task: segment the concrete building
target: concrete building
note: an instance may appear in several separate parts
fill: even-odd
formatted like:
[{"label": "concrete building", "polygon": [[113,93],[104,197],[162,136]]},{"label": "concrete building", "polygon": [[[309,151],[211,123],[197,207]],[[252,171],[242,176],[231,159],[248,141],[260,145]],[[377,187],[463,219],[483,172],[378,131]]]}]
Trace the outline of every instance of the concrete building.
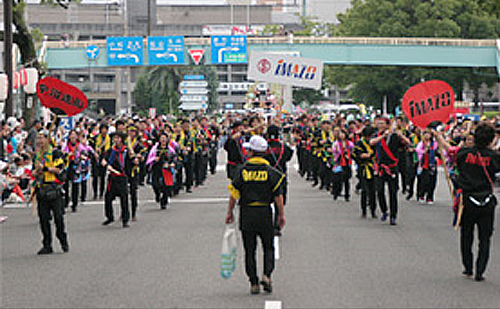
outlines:
[{"label": "concrete building", "polygon": [[[28,4],[26,10],[26,18],[31,28],[39,28],[49,41],[60,41],[69,40],[74,41],[101,40],[109,36],[140,35],[140,36],[177,35],[196,37],[207,35],[207,26],[218,26],[218,30],[227,28],[231,32],[231,25],[262,27],[273,23],[273,7],[269,5],[179,5],[157,4],[157,0],[139,0],[111,1],[103,3],[72,3],[65,9],[55,6]],[[132,105],[131,92],[140,73],[140,68],[93,68],[89,65],[89,69],[59,70],[51,70],[51,74],[76,86],[85,91],[91,103],[111,113],[117,112]],[[217,65],[217,74],[221,83],[239,83],[246,82],[246,65]],[[241,107],[245,99],[240,84],[233,87],[224,87],[219,96],[222,107],[226,103],[236,104],[236,107]],[[0,6],[0,21],[3,17],[2,6]]]}]

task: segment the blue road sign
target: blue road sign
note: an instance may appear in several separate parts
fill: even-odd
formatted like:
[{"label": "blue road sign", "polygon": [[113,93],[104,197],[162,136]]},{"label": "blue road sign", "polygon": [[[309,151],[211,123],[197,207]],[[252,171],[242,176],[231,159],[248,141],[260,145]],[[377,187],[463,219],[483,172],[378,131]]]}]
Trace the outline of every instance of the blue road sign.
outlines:
[{"label": "blue road sign", "polygon": [[184,80],[204,80],[205,78],[205,76],[203,75],[184,75]]},{"label": "blue road sign", "polygon": [[99,47],[95,45],[88,45],[86,49],[86,55],[89,60],[95,60],[99,57],[100,51]]},{"label": "blue road sign", "polygon": [[73,117],[62,117],[61,116],[59,125],[64,129],[64,136],[62,137],[66,138],[69,136],[69,132],[73,129]]},{"label": "blue road sign", "polygon": [[162,36],[160,37],[148,37],[148,55],[149,65],[181,65],[185,64],[184,36]]},{"label": "blue road sign", "polygon": [[107,57],[108,65],[113,66],[128,66],[143,65],[143,37],[107,37]]},{"label": "blue road sign", "polygon": [[247,63],[247,36],[211,36],[211,58],[212,64],[220,64],[243,63]]}]

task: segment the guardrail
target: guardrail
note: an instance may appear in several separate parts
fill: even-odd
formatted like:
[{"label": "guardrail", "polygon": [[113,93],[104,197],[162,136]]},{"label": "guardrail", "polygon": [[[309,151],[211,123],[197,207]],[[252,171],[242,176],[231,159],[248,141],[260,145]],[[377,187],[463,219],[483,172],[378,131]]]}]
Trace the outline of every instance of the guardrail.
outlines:
[{"label": "guardrail", "polygon": [[[474,40],[464,39],[428,38],[398,38],[376,37],[296,37],[292,38],[285,36],[275,37],[248,37],[248,44],[259,44],[263,45],[268,44],[335,44],[380,45],[408,45],[431,46],[458,46],[481,47],[492,47],[497,46],[497,41],[493,39]],[[106,40],[91,40],[87,41],[54,41],[46,42],[46,48],[83,48],[89,45],[106,46]],[[210,37],[196,38],[186,36],[185,41],[186,46],[195,45],[210,45]],[[147,44],[147,37],[143,40]]]}]

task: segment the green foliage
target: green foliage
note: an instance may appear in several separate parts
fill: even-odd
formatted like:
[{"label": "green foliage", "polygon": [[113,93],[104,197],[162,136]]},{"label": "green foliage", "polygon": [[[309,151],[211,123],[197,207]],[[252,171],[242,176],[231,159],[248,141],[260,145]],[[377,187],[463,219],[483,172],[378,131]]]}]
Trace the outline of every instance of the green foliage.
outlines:
[{"label": "green foliage", "polygon": [[[485,2],[490,1],[468,0],[436,0],[432,1],[422,0],[352,0],[352,7],[343,14],[338,14],[339,24],[336,30],[341,36],[394,37],[437,37],[478,39],[489,38],[495,38],[500,36],[500,20],[491,10],[487,10]],[[482,82],[492,86],[497,77],[483,75],[476,70],[469,68],[422,68],[361,66],[355,67],[343,66],[341,67],[326,67],[325,72],[325,79],[330,83],[342,86],[351,85],[350,94],[353,99],[379,107],[386,95],[391,109],[398,105],[404,93],[410,86],[422,80],[441,79],[450,83],[460,98],[465,79],[472,87],[479,88]],[[499,2],[492,0],[489,5]]]},{"label": "green foliage", "polygon": [[34,42],[39,43],[43,41],[44,34],[43,33],[40,29],[40,28],[36,27],[38,28],[33,28],[31,31],[31,35],[34,41]]},{"label": "green foliage", "polygon": [[293,101],[294,105],[299,105],[304,107],[318,104],[323,98],[323,96],[322,92],[317,90],[304,88],[294,88],[293,95]]}]

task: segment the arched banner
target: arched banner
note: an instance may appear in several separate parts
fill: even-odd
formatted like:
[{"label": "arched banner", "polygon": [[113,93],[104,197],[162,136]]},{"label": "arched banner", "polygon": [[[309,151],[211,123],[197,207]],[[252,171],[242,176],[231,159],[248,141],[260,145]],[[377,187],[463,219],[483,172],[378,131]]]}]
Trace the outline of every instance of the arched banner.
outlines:
[{"label": "arched banner", "polygon": [[438,121],[444,123],[448,121],[454,110],[455,95],[451,86],[445,82],[438,80],[432,80],[420,83],[410,88],[405,94],[402,101],[402,107],[403,111],[409,120],[413,122],[417,126],[421,128],[425,128],[433,122]]},{"label": "arched banner", "polygon": [[37,93],[42,105],[58,115],[62,115],[73,116],[82,112],[87,108],[88,104],[87,98],[83,92],[77,88],[67,83],[52,77],[47,77],[40,80],[37,85]]}]

